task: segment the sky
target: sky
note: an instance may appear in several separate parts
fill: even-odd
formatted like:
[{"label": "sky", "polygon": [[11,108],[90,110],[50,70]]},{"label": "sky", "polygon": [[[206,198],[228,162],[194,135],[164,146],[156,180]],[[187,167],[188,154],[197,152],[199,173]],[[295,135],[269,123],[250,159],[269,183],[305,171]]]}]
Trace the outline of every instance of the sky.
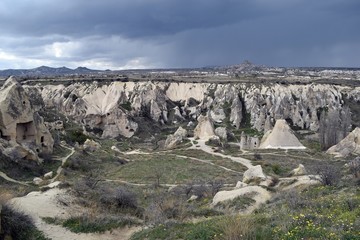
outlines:
[{"label": "sky", "polygon": [[170,68],[217,66],[238,64],[246,60],[259,65],[293,67],[317,66],[332,67],[360,67],[360,0],[355,0],[0,0],[0,69],[17,68],[32,68],[44,65],[54,67],[65,67],[75,68],[80,66],[96,69]]}]

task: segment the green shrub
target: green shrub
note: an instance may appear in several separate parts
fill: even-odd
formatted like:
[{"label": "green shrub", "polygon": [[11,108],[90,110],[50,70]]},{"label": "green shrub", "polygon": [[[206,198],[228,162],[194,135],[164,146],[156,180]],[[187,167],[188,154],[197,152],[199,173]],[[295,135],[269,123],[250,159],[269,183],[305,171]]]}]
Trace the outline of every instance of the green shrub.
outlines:
[{"label": "green shrub", "polygon": [[77,142],[80,144],[83,144],[85,142],[88,137],[84,134],[83,133],[81,129],[77,129],[73,130],[70,130],[67,132],[65,141],[69,142],[73,144]]},{"label": "green shrub", "polygon": [[132,109],[131,102],[127,101],[127,102],[120,104],[121,107],[128,111],[132,111]]}]

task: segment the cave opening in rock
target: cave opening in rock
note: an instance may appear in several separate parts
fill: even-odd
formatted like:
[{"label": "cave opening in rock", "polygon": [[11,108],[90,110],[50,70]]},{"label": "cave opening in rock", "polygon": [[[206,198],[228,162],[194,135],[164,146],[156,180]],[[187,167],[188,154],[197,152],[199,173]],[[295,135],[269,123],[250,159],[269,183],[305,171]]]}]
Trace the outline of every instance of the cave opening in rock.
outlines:
[{"label": "cave opening in rock", "polygon": [[31,141],[35,140],[35,126],[33,121],[29,121],[31,122],[21,123],[17,123],[16,128],[16,141],[19,143]]}]

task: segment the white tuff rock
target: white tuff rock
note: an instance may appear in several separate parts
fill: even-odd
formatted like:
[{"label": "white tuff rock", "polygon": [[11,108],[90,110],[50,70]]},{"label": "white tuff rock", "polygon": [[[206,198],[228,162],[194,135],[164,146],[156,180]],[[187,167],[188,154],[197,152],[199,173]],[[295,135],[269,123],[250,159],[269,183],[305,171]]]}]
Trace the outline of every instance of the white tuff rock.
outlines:
[{"label": "white tuff rock", "polygon": [[[38,155],[39,153],[43,153],[47,154],[52,153],[54,140],[46,127],[42,118],[33,109],[28,95],[24,88],[17,82],[15,78],[11,77],[6,80],[4,84],[0,89],[0,137],[1,139],[0,148],[4,154],[9,156],[10,158],[19,157],[40,162]],[[4,145],[10,145],[5,149]]]},{"label": "white tuff rock", "polygon": [[53,171],[49,172],[45,174],[44,175],[44,179],[51,179],[53,176]]},{"label": "white tuff rock", "polygon": [[187,131],[180,126],[175,133],[168,136],[166,140],[164,145],[165,149],[171,149],[175,147],[184,140],[187,136]]},{"label": "white tuff rock", "polygon": [[360,153],[360,128],[357,127],[342,140],[336,145],[333,146],[326,151],[328,152],[326,153],[335,155],[335,157],[345,157],[351,154],[354,154],[359,155]]},{"label": "white tuff rock", "polygon": [[215,136],[214,127],[210,117],[206,116],[200,116],[198,119],[198,124],[194,130],[194,137],[200,139],[204,140],[208,140],[213,137]]},{"label": "white tuff rock", "polygon": [[306,175],[307,173],[306,169],[305,169],[304,165],[300,164],[299,165],[299,166],[291,171],[291,175],[295,176]]},{"label": "white tuff rock", "polygon": [[261,165],[258,165],[251,167],[247,170],[244,172],[243,179],[242,183],[248,183],[256,181],[262,181],[266,180],[266,177],[264,173],[263,172]]},{"label": "white tuff rock", "polygon": [[306,149],[295,136],[285,120],[281,119],[280,119],[276,121],[274,128],[266,133],[263,137],[259,148],[262,149]]},{"label": "white tuff rock", "polygon": [[226,141],[228,136],[227,133],[227,129],[224,127],[219,127],[215,129],[215,133],[221,140],[225,140]]}]

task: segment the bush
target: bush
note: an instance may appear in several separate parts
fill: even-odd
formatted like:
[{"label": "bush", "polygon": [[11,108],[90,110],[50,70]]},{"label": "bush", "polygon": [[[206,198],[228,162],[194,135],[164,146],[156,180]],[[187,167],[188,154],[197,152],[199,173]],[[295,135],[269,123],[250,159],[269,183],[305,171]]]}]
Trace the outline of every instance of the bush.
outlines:
[{"label": "bush", "polygon": [[0,234],[0,240],[2,237],[9,236],[15,240],[26,240],[30,239],[39,240],[43,240],[47,239],[43,234],[43,233],[37,230],[31,218],[23,213],[18,211],[7,205],[4,205],[1,212],[1,228],[3,235]]},{"label": "bush", "polygon": [[227,219],[221,224],[222,231],[223,229],[223,237],[222,239],[236,240],[251,239],[255,239],[256,233],[256,229],[255,224],[253,219],[249,217],[231,217]]},{"label": "bush", "polygon": [[317,166],[316,169],[316,174],[318,174],[320,178],[320,182],[324,185],[330,186],[334,186],[338,184],[341,178],[341,174],[339,169],[333,166],[328,164],[329,165],[325,165]]},{"label": "bush", "polygon": [[360,157],[358,157],[349,162],[348,167],[349,165],[349,169],[351,173],[352,174],[353,174],[355,178],[359,178],[360,180]]},{"label": "bush", "polygon": [[69,130],[66,135],[65,140],[68,143],[75,144],[76,142],[80,144],[83,144],[85,142],[88,137],[84,134],[83,133],[81,129],[77,129],[73,130]]},{"label": "bush", "polygon": [[158,224],[167,222],[170,219],[182,219],[185,215],[185,208],[183,199],[176,196],[170,195],[165,194],[167,193],[157,193],[153,198],[149,206],[145,210],[145,214],[144,212],[145,217],[148,222]]},{"label": "bush", "polygon": [[104,192],[100,198],[100,202],[105,205],[109,206],[113,206],[117,208],[130,208],[135,209],[138,207],[137,198],[135,194],[129,190],[124,187],[117,187],[116,189],[112,190],[109,189],[104,191]]}]

